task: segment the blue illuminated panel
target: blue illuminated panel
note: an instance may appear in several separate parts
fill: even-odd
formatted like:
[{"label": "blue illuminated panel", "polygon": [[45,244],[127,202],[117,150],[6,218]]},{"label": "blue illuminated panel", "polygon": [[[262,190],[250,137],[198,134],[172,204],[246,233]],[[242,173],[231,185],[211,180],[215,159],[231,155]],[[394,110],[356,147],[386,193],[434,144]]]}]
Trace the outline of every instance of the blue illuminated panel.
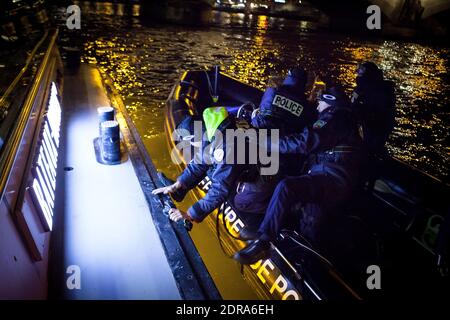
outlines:
[{"label": "blue illuminated panel", "polygon": [[50,231],[52,229],[55,197],[56,180],[57,164],[60,134],[61,116],[61,107],[57,95],[56,83],[52,83],[49,102],[47,112],[44,118],[41,134],[41,139],[38,145],[36,158],[32,172],[32,185],[30,189],[33,199],[46,229]]}]

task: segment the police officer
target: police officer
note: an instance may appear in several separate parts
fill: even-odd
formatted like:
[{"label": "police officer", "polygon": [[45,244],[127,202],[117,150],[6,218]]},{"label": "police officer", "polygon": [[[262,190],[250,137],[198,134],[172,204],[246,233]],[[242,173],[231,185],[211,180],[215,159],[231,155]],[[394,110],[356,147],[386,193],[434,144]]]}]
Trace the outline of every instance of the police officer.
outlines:
[{"label": "police officer", "polygon": [[[192,206],[186,212],[173,208],[169,211],[169,216],[173,221],[177,221],[181,219],[186,219],[192,222],[200,222],[211,212],[225,202],[230,193],[236,186],[238,179],[242,178],[246,168],[246,164],[238,164],[228,158],[231,148],[227,148],[226,144],[229,142],[226,136],[226,129],[236,129],[234,117],[230,117],[225,107],[213,107],[205,109],[203,117],[205,137],[202,141],[198,140],[196,142],[206,142],[206,146],[200,146],[199,151],[194,158],[187,166],[175,182],[169,184],[166,178],[166,186],[152,191],[153,194],[171,194],[176,201],[182,201],[187,192],[192,189],[208,175],[212,182],[206,195]],[[192,127],[192,118],[187,118],[181,126],[185,128]],[[192,139],[199,134],[193,134]]]},{"label": "police officer", "polygon": [[290,70],[281,85],[277,86],[269,86],[264,93],[259,107],[251,121],[252,125],[257,128],[280,129],[280,135],[296,132],[303,129],[306,125],[312,122],[316,115],[314,109],[309,104],[304,93],[307,79],[307,74],[304,69],[297,67]]},{"label": "police officer", "polygon": [[379,154],[383,153],[385,144],[394,127],[395,121],[395,95],[393,82],[383,79],[383,73],[374,62],[363,62],[357,67],[356,87],[352,96],[352,106],[358,116],[361,128],[361,132],[366,148],[370,154]]},{"label": "police officer", "polygon": [[[274,83],[267,88],[261,100],[259,109],[256,109],[252,115],[253,107],[244,105],[238,110],[237,117],[242,117],[242,111],[246,111],[244,118],[250,122],[252,126],[261,129],[278,129],[281,136],[291,133],[302,131],[307,124],[311,124],[316,116],[316,112],[307,100],[304,93],[307,79],[307,74],[305,70],[299,67],[290,69],[287,76],[278,86]],[[259,177],[256,181],[246,182],[239,185],[237,189],[237,193],[232,202],[235,210],[243,213],[264,214],[271,197],[276,186],[281,177],[288,175],[299,175],[301,166],[300,163],[304,162],[304,157],[298,154],[285,154],[280,156],[280,166],[278,174],[270,177]]]},{"label": "police officer", "polygon": [[374,184],[379,174],[380,166],[380,158],[384,157],[386,153],[385,144],[394,127],[395,121],[395,95],[393,82],[389,81],[383,79],[383,73],[374,62],[363,62],[357,67],[356,87],[352,96],[352,107],[358,119],[359,131],[363,139],[368,158],[361,181],[366,187],[369,192],[373,189]]},{"label": "police officer", "polygon": [[[202,115],[187,115],[177,126],[175,131],[176,141],[180,143],[177,146],[178,149],[182,148],[183,156],[189,158],[187,159],[196,163],[201,163],[204,151],[209,142],[204,139],[205,128]],[[182,188],[176,188],[170,192],[169,192],[171,196],[175,201],[180,202],[183,200],[189,190]],[[158,172],[157,174],[160,181],[166,188],[175,184],[175,181],[171,180],[162,172]],[[208,170],[208,172],[212,171],[212,165]],[[194,159],[191,160],[191,155],[194,155]],[[189,150],[189,154],[185,153]],[[178,152],[175,156],[179,156]],[[200,183],[201,179],[196,184]]]},{"label": "police officer", "polygon": [[310,127],[305,128],[303,132],[280,138],[278,145],[280,154],[291,153],[309,155],[304,175],[293,177],[288,177],[279,182],[271,199],[264,218],[256,234],[243,232],[240,236],[244,239],[256,239],[248,246],[235,254],[234,258],[242,264],[250,264],[269,256],[270,241],[274,240],[294,206],[298,204],[309,206],[302,218],[303,230],[313,242],[317,236],[317,227],[324,223],[330,210],[349,198],[358,180],[358,174],[361,157],[361,139],[358,133],[356,122],[350,107],[350,102],[341,89],[332,89],[327,93],[323,94],[317,108],[319,113],[318,120]]}]

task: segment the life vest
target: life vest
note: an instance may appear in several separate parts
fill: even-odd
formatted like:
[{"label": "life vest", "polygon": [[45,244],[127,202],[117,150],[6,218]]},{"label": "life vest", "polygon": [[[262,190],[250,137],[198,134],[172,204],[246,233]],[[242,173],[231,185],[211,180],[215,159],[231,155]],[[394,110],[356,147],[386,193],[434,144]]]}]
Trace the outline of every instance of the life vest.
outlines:
[{"label": "life vest", "polygon": [[206,108],[203,113],[203,118],[205,125],[208,141],[212,142],[211,141],[216,131],[225,119],[227,119],[229,115],[228,112],[225,107],[209,107],[211,108]]},{"label": "life vest", "polygon": [[[242,126],[231,116],[229,114],[226,107],[212,107],[204,109],[203,118],[206,130],[207,138],[210,143],[207,147],[209,151],[205,152],[210,159],[214,159],[213,163],[220,163],[223,161],[232,160],[227,156],[231,156],[227,153],[229,150],[226,145],[227,144],[226,129],[240,129],[245,130],[249,128],[248,125]],[[252,164],[248,163],[249,157],[249,141],[245,140],[245,147],[240,150],[245,150],[246,163],[241,166],[242,171],[238,179],[238,180],[243,182],[250,181],[254,181],[259,173],[258,172],[258,164]],[[234,143],[232,147],[234,151],[232,156],[236,157],[238,153],[236,141],[228,141]],[[215,134],[217,130],[222,132],[222,140],[216,140]],[[239,165],[234,157],[235,164]]]}]

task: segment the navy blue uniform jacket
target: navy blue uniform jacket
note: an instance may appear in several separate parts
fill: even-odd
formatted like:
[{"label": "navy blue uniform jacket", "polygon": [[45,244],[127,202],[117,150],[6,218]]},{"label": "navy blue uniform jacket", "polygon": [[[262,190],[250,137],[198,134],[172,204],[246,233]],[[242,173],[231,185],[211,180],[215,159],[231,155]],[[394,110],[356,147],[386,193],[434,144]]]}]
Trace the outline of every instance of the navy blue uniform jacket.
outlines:
[{"label": "navy blue uniform jacket", "polygon": [[305,128],[301,133],[293,134],[280,138],[278,146],[280,154],[301,154],[309,156],[307,169],[309,174],[326,173],[336,178],[342,183],[347,185],[356,183],[360,169],[362,140],[358,133],[356,121],[350,109],[329,107],[318,115],[318,119],[313,125]]},{"label": "navy blue uniform jacket", "polygon": [[[196,161],[191,161],[182,173],[177,180],[187,189],[192,189],[208,175],[212,182],[205,196],[188,209],[189,215],[197,222],[201,222],[206,216],[225,202],[231,190],[235,188],[237,181],[245,169],[245,165],[235,164],[229,164],[225,163],[226,155],[225,153],[223,161],[216,161],[212,164],[206,164],[203,157],[197,154]],[[227,152],[226,141],[226,136],[222,142],[213,140],[211,143],[215,146],[211,150],[221,149]],[[225,134],[225,129],[234,127],[232,119],[228,118],[220,125],[218,129]]]}]

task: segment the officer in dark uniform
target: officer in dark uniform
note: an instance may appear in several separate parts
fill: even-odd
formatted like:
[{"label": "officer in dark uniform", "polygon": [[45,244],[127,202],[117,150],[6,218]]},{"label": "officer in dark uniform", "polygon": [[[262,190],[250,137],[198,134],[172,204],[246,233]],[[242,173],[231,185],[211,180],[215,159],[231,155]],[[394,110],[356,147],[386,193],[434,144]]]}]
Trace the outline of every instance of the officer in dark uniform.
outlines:
[{"label": "officer in dark uniform", "polygon": [[392,81],[384,80],[382,71],[372,62],[364,62],[358,65],[356,83],[357,85],[352,96],[352,107],[357,115],[360,123],[362,136],[366,147],[371,154],[383,154],[384,146],[388,138],[394,127],[395,121],[395,98],[394,85]]},{"label": "officer in dark uniform", "polygon": [[358,119],[359,131],[363,139],[364,144],[368,157],[361,182],[367,183],[367,191],[372,190],[375,182],[379,174],[380,158],[384,157],[386,153],[385,144],[394,127],[395,121],[395,95],[393,82],[383,79],[383,72],[372,62],[363,62],[357,67],[356,87],[352,95],[352,107]]},{"label": "officer in dark uniform", "polygon": [[[249,107],[246,111],[243,118],[252,124],[253,127],[260,129],[278,129],[281,136],[296,132],[302,131],[306,125],[312,124],[316,117],[316,112],[305,96],[305,88],[307,80],[307,72],[302,68],[296,67],[289,70],[288,74],[280,85],[272,84],[266,89],[260,103],[260,107],[254,111],[252,107],[243,105],[236,115],[241,118],[243,114],[243,108]],[[278,174],[270,177],[261,177],[255,181],[248,182],[240,184],[233,202],[234,209],[240,212],[260,214],[264,214],[271,197],[276,186],[282,177],[289,175],[300,175],[301,164],[305,158],[299,154],[282,154],[279,159],[280,166]]]},{"label": "officer in dark uniform", "polygon": [[242,239],[256,239],[248,246],[235,254],[234,258],[242,264],[251,264],[269,256],[270,241],[274,240],[292,209],[298,204],[309,206],[311,210],[304,210],[309,216],[303,216],[302,221],[304,225],[303,231],[308,233],[311,240],[318,237],[317,227],[324,223],[330,208],[335,207],[348,199],[357,183],[361,156],[361,139],[358,133],[356,122],[350,107],[350,102],[343,91],[338,89],[332,89],[327,93],[322,95],[318,106],[319,116],[317,121],[310,127],[305,128],[303,132],[280,138],[278,146],[280,154],[293,153],[309,155],[304,175],[293,177],[288,177],[279,182],[272,197],[264,218],[256,234],[244,232],[240,235]]},{"label": "officer in dark uniform", "polygon": [[[235,188],[238,181],[243,175],[247,167],[245,164],[239,164],[234,161],[229,161],[228,156],[229,150],[226,146],[227,140],[226,133],[226,129],[236,129],[235,119],[228,114],[226,108],[222,107],[206,108],[203,114],[204,129],[206,137],[201,141],[207,145],[200,146],[199,151],[177,179],[176,181],[166,186],[152,191],[153,194],[171,194],[175,201],[182,201],[187,192],[195,187],[208,175],[212,182],[206,195],[192,206],[185,212],[172,208],[169,213],[170,218],[174,221],[182,219],[186,219],[192,222],[201,222],[211,212],[225,202],[231,191]],[[192,118],[187,118],[182,125],[184,127],[191,127]],[[218,131],[222,134],[223,139],[219,139]],[[195,133],[192,138],[196,137]]]},{"label": "officer in dark uniform", "polygon": [[259,109],[257,109],[250,123],[256,128],[280,129],[280,135],[301,131],[307,125],[313,122],[316,115],[315,111],[312,106],[308,102],[304,93],[307,79],[307,74],[304,69],[297,67],[290,70],[287,76],[280,86],[271,86],[267,88],[261,100]]}]

